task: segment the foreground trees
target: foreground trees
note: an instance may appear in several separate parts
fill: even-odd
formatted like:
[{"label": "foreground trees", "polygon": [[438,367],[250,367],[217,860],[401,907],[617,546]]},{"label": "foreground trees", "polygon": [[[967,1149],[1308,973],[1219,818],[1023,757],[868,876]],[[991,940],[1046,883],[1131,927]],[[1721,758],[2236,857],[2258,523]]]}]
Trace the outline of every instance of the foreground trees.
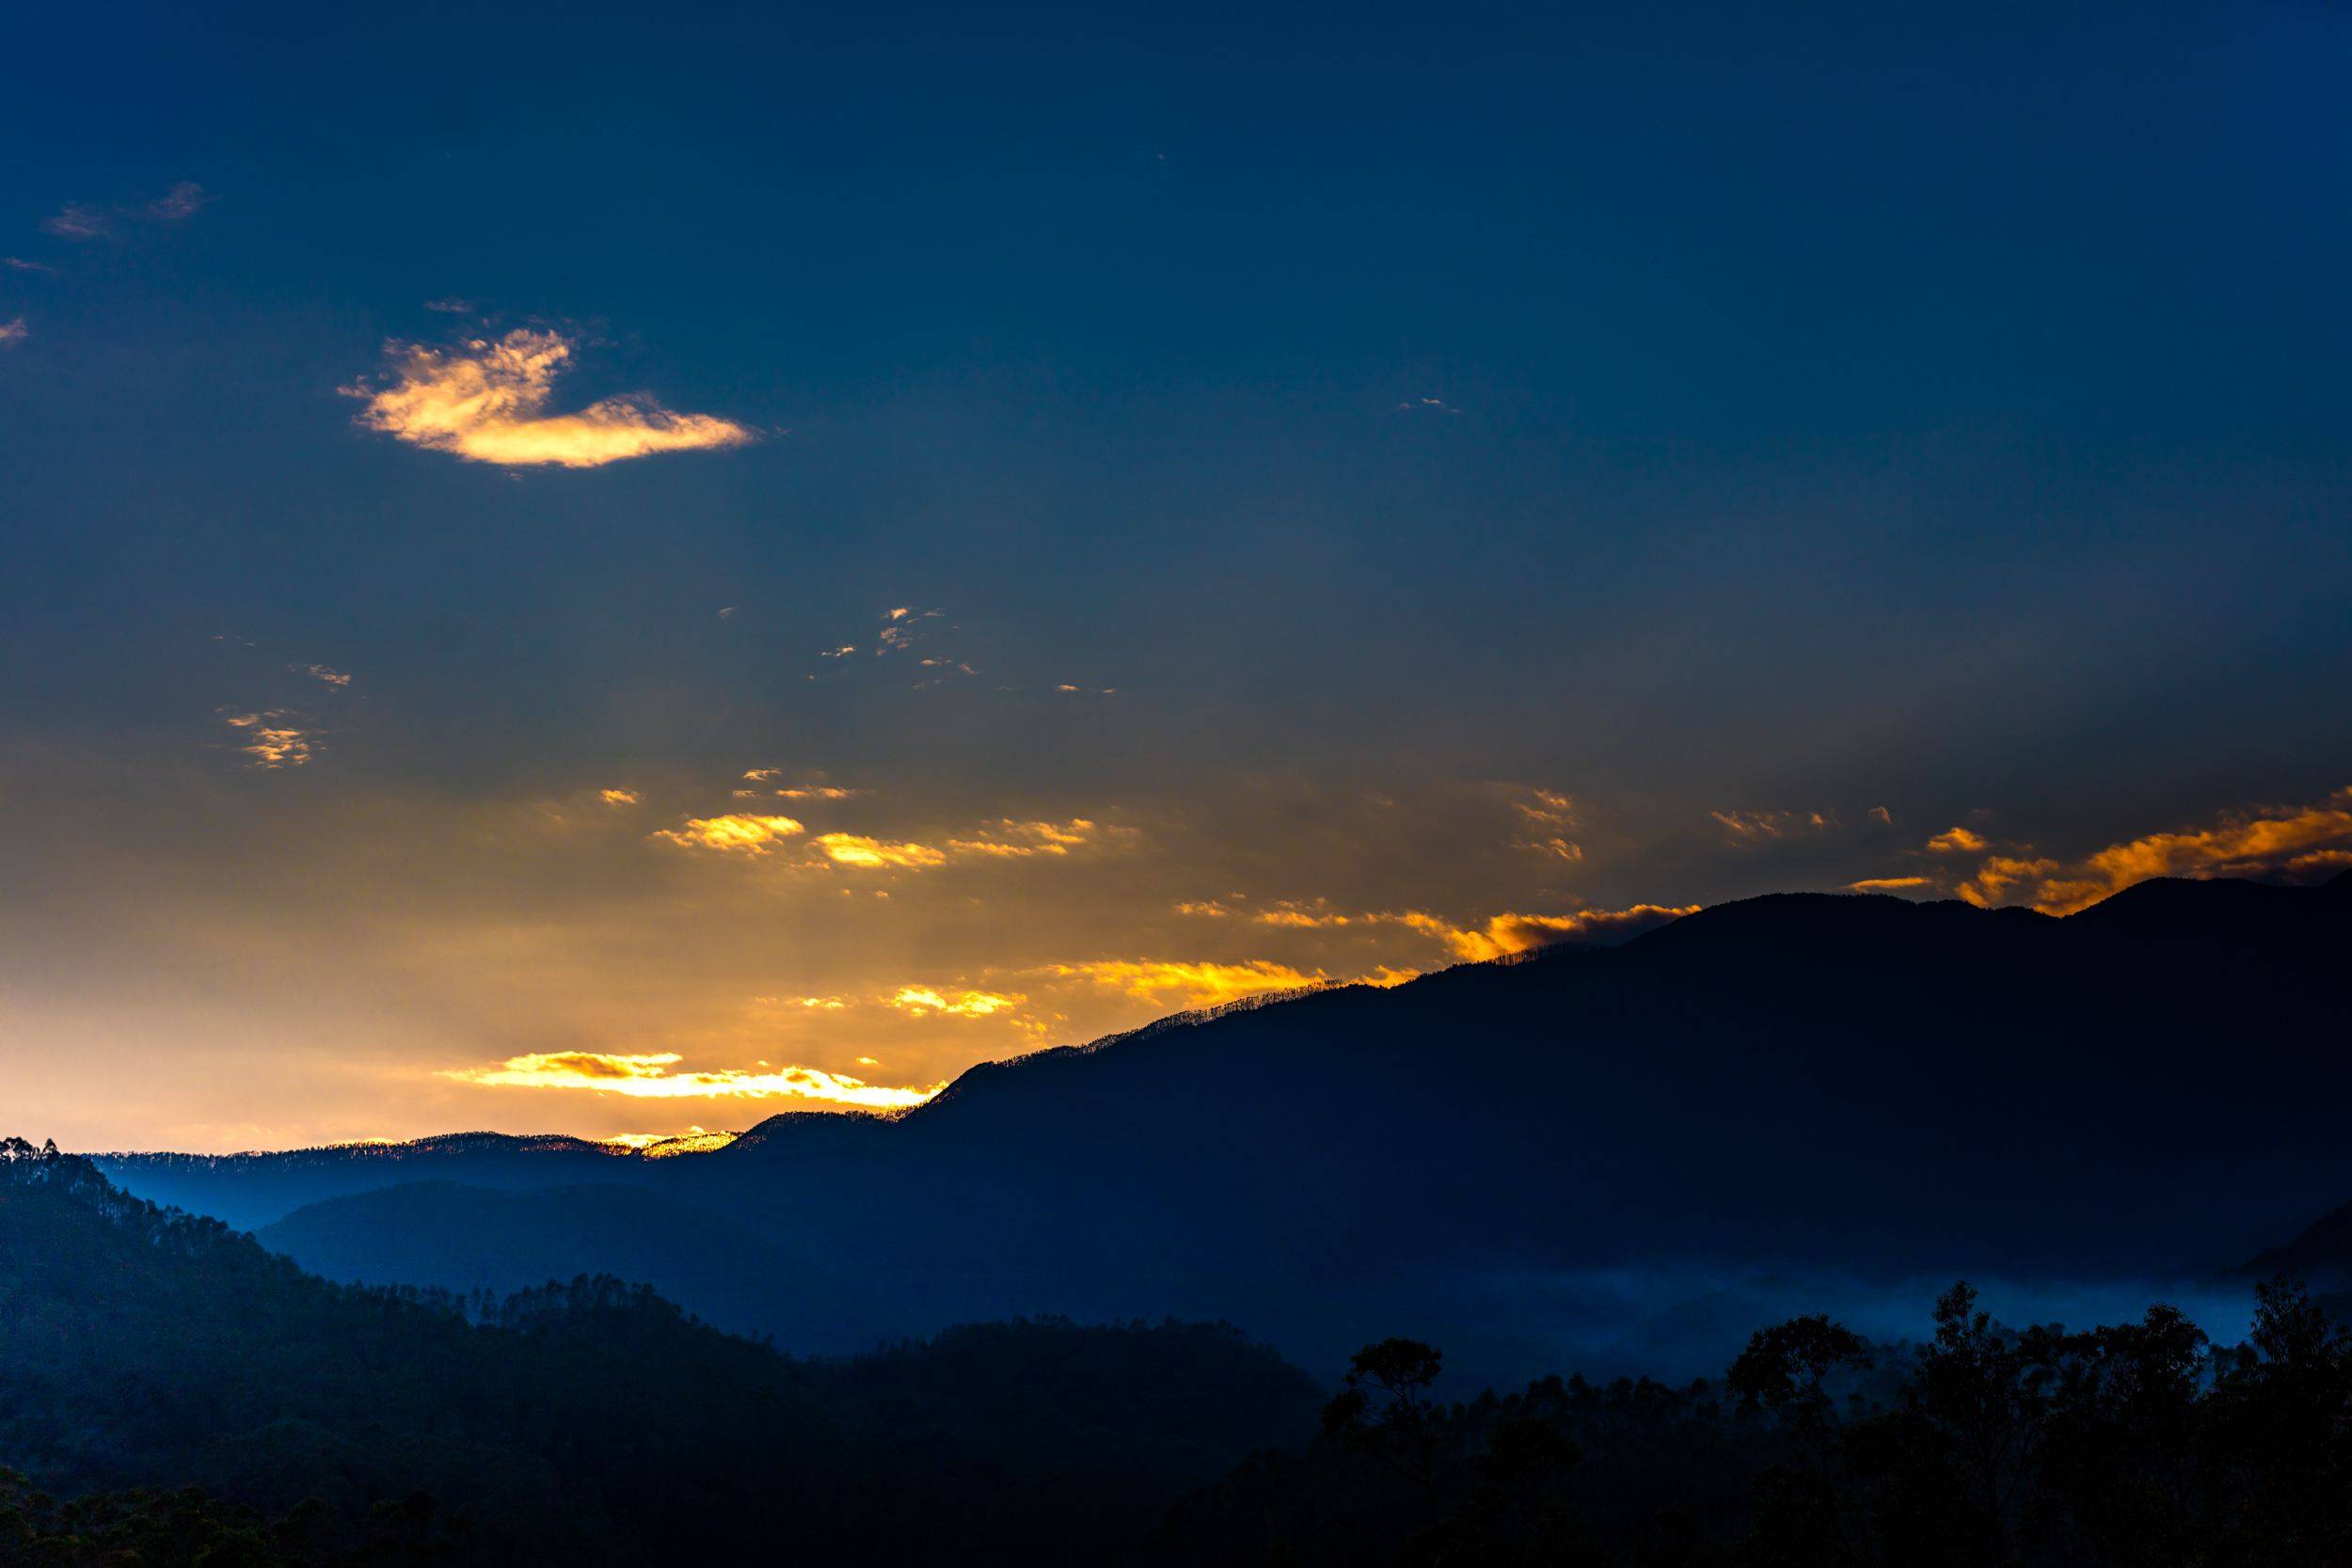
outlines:
[{"label": "foreground trees", "polygon": [[1639,1565],[1643,1568],[2316,1568],[2352,1561],[2352,1337],[2297,1285],[2265,1285],[2249,1342],[2220,1350],[2175,1309],[2156,1306],[2138,1323],[2080,1331],[1997,1324],[1963,1283],[1937,1300],[1932,1338],[1915,1347],[1876,1347],[1824,1316],[1802,1317],[1757,1333],[1720,1385],[1543,1380],[1515,1397],[1438,1405],[1425,1393],[1438,1353],[1399,1340],[1367,1348],[1327,1417],[1325,1440],[1302,1454],[1262,1457],[1175,1511],[1154,1544],[1160,1562]]}]

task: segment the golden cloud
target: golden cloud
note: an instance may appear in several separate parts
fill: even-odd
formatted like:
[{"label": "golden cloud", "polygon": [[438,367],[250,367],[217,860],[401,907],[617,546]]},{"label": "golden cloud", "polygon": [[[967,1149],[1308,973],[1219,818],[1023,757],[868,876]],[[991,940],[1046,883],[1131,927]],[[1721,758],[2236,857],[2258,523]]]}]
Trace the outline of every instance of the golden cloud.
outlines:
[{"label": "golden cloud", "polygon": [[599,798],[604,803],[613,805],[628,805],[641,803],[641,797],[636,791],[626,788],[615,787],[600,789]]},{"label": "golden cloud", "polygon": [[1848,884],[1848,890],[1867,893],[1890,893],[1919,888],[1930,885],[1930,879],[1923,877],[1902,877],[1861,879]]},{"label": "golden cloud", "polygon": [[679,829],[657,831],[652,836],[684,847],[765,855],[777,842],[803,832],[803,824],[789,816],[732,814],[707,818],[691,818]]},{"label": "golden cloud", "polygon": [[1929,839],[1926,847],[1929,851],[1936,853],[1978,853],[1987,848],[1989,840],[1964,827],[1957,825]]},{"label": "golden cloud", "polygon": [[389,342],[384,385],[358,384],[343,390],[366,401],[357,422],[408,443],[471,461],[509,466],[550,465],[581,469],[667,451],[733,448],[755,438],[746,427],[715,416],[672,412],[643,393],[605,399],[569,415],[547,412],[554,383],[573,357],[574,341],[554,331],[518,328],[495,341],[472,340],[447,351],[414,342]]},{"label": "golden cloud", "polygon": [[1020,995],[968,990],[950,995],[930,987],[904,986],[887,1000],[889,1006],[918,1018],[934,1014],[965,1018],[982,1018],[1011,1010],[1025,999]]},{"label": "golden cloud", "polygon": [[1078,979],[1142,1000],[1160,1003],[1170,993],[1179,993],[1189,1006],[1214,1006],[1269,992],[1312,988],[1331,984],[1329,975],[1321,970],[1308,972],[1266,959],[1234,963],[1143,960],[1100,960],[1085,963],[1050,965],[1039,972],[1058,977]]},{"label": "golden cloud", "polygon": [[887,842],[868,836],[843,832],[831,832],[820,835],[813,842],[832,863],[858,869],[904,868],[926,869],[945,863],[946,856],[938,849],[914,842]]},{"label": "golden cloud", "polygon": [[252,713],[224,715],[225,723],[245,733],[245,742],[238,749],[253,759],[253,766],[265,769],[305,766],[313,753],[313,741],[307,733],[288,722],[289,716],[278,709]]},{"label": "golden cloud", "polygon": [[682,1059],[677,1053],[623,1054],[583,1052],[519,1054],[492,1069],[445,1070],[440,1076],[486,1086],[579,1089],[652,1099],[801,1099],[870,1110],[899,1110],[926,1102],[946,1086],[944,1082],[921,1087],[893,1087],[870,1085],[860,1079],[804,1066],[757,1071],[728,1069],[680,1072],[673,1070]]},{"label": "golden cloud", "polygon": [[1064,824],[1046,821],[1018,821],[1007,818],[983,827],[980,837],[948,840],[948,848],[959,854],[1009,858],[1066,854],[1072,849],[1096,842],[1103,832],[1095,822],[1085,818],[1073,818]]},{"label": "golden cloud", "polygon": [[1471,962],[1486,961],[1544,947],[1571,943],[1595,943],[1629,939],[1696,911],[1699,906],[1671,907],[1643,904],[1617,911],[1591,910],[1558,915],[1506,913],[1491,917],[1483,928],[1463,927],[1417,911],[1380,918],[1391,919],[1443,941],[1457,957]]},{"label": "golden cloud", "polygon": [[1824,832],[1836,824],[1822,812],[1768,811],[1709,811],[1709,816],[1724,828],[1734,844],[1749,845],[1807,833]]}]

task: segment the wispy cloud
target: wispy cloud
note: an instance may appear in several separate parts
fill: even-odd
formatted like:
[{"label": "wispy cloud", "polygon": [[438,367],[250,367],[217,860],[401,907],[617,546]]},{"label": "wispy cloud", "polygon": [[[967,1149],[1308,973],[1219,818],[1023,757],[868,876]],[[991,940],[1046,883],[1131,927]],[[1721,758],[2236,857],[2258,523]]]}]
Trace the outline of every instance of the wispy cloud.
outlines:
[{"label": "wispy cloud", "polygon": [[790,816],[740,814],[730,814],[707,818],[690,818],[679,829],[659,830],[651,836],[686,847],[758,855],[767,853],[783,841],[804,832],[803,824]]},{"label": "wispy cloud", "polygon": [[642,797],[636,790],[621,787],[610,787],[599,790],[599,799],[608,805],[632,805],[641,803]]},{"label": "wispy cloud", "polygon": [[476,462],[505,466],[555,466],[583,469],[661,452],[737,447],[755,439],[747,427],[716,416],[673,412],[644,393],[604,399],[568,415],[548,412],[554,386],[575,355],[575,341],[553,330],[516,329],[497,340],[472,340],[449,350],[397,341],[386,345],[387,368],[377,379],[343,388],[366,402],[357,422],[410,444]]},{"label": "wispy cloud", "polygon": [[[1503,913],[1490,917],[1481,926],[1464,926],[1421,910],[1347,912],[1320,900],[1310,903],[1280,901],[1248,916],[1253,923],[1272,927],[1302,930],[1399,926],[1438,941],[1455,958],[1468,961],[1485,961],[1548,946],[1568,944],[1605,945],[1628,940],[1696,911],[1697,906],[1672,907],[1644,904],[1621,910],[1587,910],[1557,914]],[[1179,912],[1200,916],[1228,916],[1232,912],[1220,903],[1180,904]]]},{"label": "wispy cloud", "polygon": [[944,992],[931,987],[911,986],[901,988],[888,999],[888,1006],[919,1018],[933,1015],[971,1019],[984,1018],[1010,1011],[1025,1000],[1022,995],[970,990]]},{"label": "wispy cloud", "polygon": [[1983,836],[1963,826],[1957,825],[1931,837],[1925,847],[1930,852],[1942,854],[1978,853],[1985,850],[1989,841]]},{"label": "wispy cloud", "polygon": [[138,215],[156,221],[177,221],[191,216],[214,198],[197,182],[184,181],[177,183],[167,193],[138,205],[135,210]]},{"label": "wispy cloud", "polygon": [[1847,884],[1850,891],[1868,893],[1895,893],[1931,886],[1931,879],[1919,876],[1899,877],[1862,879]]},{"label": "wispy cloud", "polygon": [[24,317],[20,315],[5,323],[0,323],[0,349],[12,348],[29,338],[29,330]]},{"label": "wispy cloud", "polygon": [[1724,829],[1729,842],[1741,847],[1826,832],[1836,825],[1836,819],[1821,811],[1710,811],[1708,816]]},{"label": "wispy cloud", "polygon": [[814,844],[831,863],[857,869],[926,869],[944,864],[948,857],[940,850],[915,842],[890,842],[865,835],[843,832],[831,832],[817,836]]},{"label": "wispy cloud", "polygon": [[27,272],[53,273],[56,269],[51,265],[13,256],[0,257],[0,265],[12,270]]},{"label": "wispy cloud", "polygon": [[238,749],[252,759],[252,766],[265,769],[303,766],[311,758],[314,749],[313,736],[292,721],[292,715],[276,709],[238,714],[223,714],[223,722],[241,733],[242,742]]},{"label": "wispy cloud", "polygon": [[184,220],[208,204],[214,198],[195,182],[180,182],[160,197],[110,207],[70,201],[56,214],[41,221],[40,229],[56,237],[80,243],[113,235],[122,221],[167,223]]},{"label": "wispy cloud", "polygon": [[112,232],[113,217],[107,210],[78,202],[69,202],[56,214],[41,221],[40,228],[53,236],[77,242],[99,238]]},{"label": "wispy cloud", "polygon": [[467,1083],[493,1086],[574,1089],[640,1098],[802,1099],[871,1110],[903,1109],[925,1102],[946,1086],[944,1082],[919,1087],[887,1087],[816,1068],[675,1071],[682,1057],[675,1053],[624,1054],[584,1052],[519,1054],[493,1069],[447,1070],[441,1076]]},{"label": "wispy cloud", "polygon": [[332,688],[341,689],[349,687],[354,679],[351,674],[319,663],[309,663],[288,666],[291,671],[308,675]]}]

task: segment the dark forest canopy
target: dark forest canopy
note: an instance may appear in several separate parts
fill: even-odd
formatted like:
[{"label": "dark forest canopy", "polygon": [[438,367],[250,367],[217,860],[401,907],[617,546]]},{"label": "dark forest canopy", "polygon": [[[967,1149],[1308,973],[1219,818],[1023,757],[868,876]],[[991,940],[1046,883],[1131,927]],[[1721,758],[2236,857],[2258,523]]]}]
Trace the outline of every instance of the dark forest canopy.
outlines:
[{"label": "dark forest canopy", "polygon": [[1365,1346],[1333,1391],[1224,1328],[1021,1323],[976,1326],[845,1362],[807,1362],[707,1328],[643,1288],[593,1278],[491,1299],[331,1286],[217,1226],[125,1197],[83,1160],[10,1140],[0,1164],[0,1563],[278,1566],[618,1561],[662,1551],[876,1562],[1400,1563],[2043,1565],[2338,1562],[2352,1545],[2352,1339],[2296,1286],[2268,1285],[2250,1343],[2219,1348],[2167,1307],[2116,1328],[2012,1330],[1989,1319],[1963,1285],[1938,1301],[1931,1339],[1878,1346],[1820,1316],[1759,1330],[1723,1378],[1681,1384],[1545,1378],[1508,1397],[1438,1398],[1439,1350],[1406,1338]]}]

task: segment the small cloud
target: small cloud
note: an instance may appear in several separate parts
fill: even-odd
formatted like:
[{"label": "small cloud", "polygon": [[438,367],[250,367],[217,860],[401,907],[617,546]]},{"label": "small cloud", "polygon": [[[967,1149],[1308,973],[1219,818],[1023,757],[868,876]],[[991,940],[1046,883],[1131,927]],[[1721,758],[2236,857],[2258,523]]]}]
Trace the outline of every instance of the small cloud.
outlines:
[{"label": "small cloud", "polygon": [[1412,413],[1455,415],[1462,411],[1440,397],[1432,395],[1425,395],[1402,402],[1396,405],[1398,411]]},{"label": "small cloud", "polygon": [[354,677],[350,673],[340,672],[323,664],[310,663],[291,665],[287,668],[295,673],[307,674],[332,688],[341,689],[349,687]]},{"label": "small cloud", "polygon": [[1988,839],[1964,827],[1955,826],[1931,837],[1925,847],[1931,852],[1944,854],[1982,852],[1988,846]]},{"label": "small cloud", "polygon": [[430,311],[452,314],[468,314],[475,311],[475,305],[470,301],[454,297],[444,297],[424,302],[423,309]]},{"label": "small cloud", "polygon": [[921,638],[921,623],[942,618],[944,612],[938,610],[901,606],[887,610],[879,631],[877,656],[912,648]]},{"label": "small cloud", "polygon": [[1174,906],[1177,913],[1192,917],[1219,918],[1230,916],[1231,911],[1223,903],[1215,900],[1181,902]]},{"label": "small cloud", "polygon": [[8,322],[0,323],[0,349],[12,348],[29,338],[29,330],[24,317],[20,315]]},{"label": "small cloud", "polygon": [[1013,1009],[1025,999],[1022,995],[967,990],[949,994],[929,987],[911,986],[902,988],[887,999],[889,1006],[920,1018],[934,1014],[969,1019],[984,1018]]},{"label": "small cloud", "polygon": [[56,237],[79,242],[103,237],[112,231],[112,216],[104,210],[82,203],[69,202],[56,214],[41,221],[40,229]]},{"label": "small cloud", "polygon": [[1724,828],[1732,844],[1745,846],[1821,832],[1836,825],[1833,818],[1821,812],[1769,811],[1710,811],[1709,816]]},{"label": "small cloud", "polygon": [[884,841],[864,835],[836,832],[821,834],[813,842],[832,863],[856,869],[929,869],[945,863],[947,857],[939,850],[918,843]]},{"label": "small cloud", "polygon": [[1888,807],[1882,805],[1871,808],[1867,815],[1872,819],[1888,826],[1892,826],[1892,817]]},{"label": "small cloud", "polygon": [[1903,877],[1862,879],[1847,884],[1850,891],[1867,893],[1894,893],[1916,889],[1930,885],[1930,879],[1923,877]]},{"label": "small cloud", "polygon": [[708,818],[691,818],[679,828],[657,831],[652,836],[682,847],[756,855],[766,854],[781,841],[803,832],[803,824],[789,816],[731,814]]},{"label": "small cloud", "polygon": [[633,805],[641,803],[642,798],[638,792],[628,788],[612,787],[599,790],[599,799],[608,805]]},{"label": "small cloud", "polygon": [[777,798],[795,800],[819,800],[835,801],[852,798],[864,793],[857,788],[827,785],[803,785],[776,789],[773,793]]},{"label": "small cloud", "polygon": [[855,645],[844,645],[829,650],[821,650],[818,657],[831,660],[835,660],[850,657],[858,651]]},{"label": "small cloud", "polygon": [[137,215],[155,221],[176,221],[188,218],[215,198],[197,182],[184,181],[177,183],[166,194],[139,205],[136,209]]},{"label": "small cloud", "polygon": [[739,607],[731,605],[719,609],[716,612],[716,617],[723,621],[731,620],[739,614]]},{"label": "small cloud", "polygon": [[644,393],[604,399],[568,415],[548,413],[553,386],[574,356],[575,341],[554,331],[517,329],[496,341],[471,340],[449,350],[396,341],[386,344],[387,368],[377,384],[359,383],[342,390],[366,402],[357,422],[412,445],[477,462],[512,467],[546,465],[583,469],[668,451],[723,449],[746,444],[755,438],[745,426],[711,415],[674,413]]},{"label": "small cloud", "polygon": [[269,710],[241,714],[224,714],[224,722],[242,733],[243,742],[238,749],[248,756],[256,768],[269,769],[305,766],[315,749],[311,736],[289,721],[290,716],[281,710]]},{"label": "small cloud", "polygon": [[27,272],[54,273],[56,269],[48,264],[12,256],[0,257],[0,265],[12,270]]}]

